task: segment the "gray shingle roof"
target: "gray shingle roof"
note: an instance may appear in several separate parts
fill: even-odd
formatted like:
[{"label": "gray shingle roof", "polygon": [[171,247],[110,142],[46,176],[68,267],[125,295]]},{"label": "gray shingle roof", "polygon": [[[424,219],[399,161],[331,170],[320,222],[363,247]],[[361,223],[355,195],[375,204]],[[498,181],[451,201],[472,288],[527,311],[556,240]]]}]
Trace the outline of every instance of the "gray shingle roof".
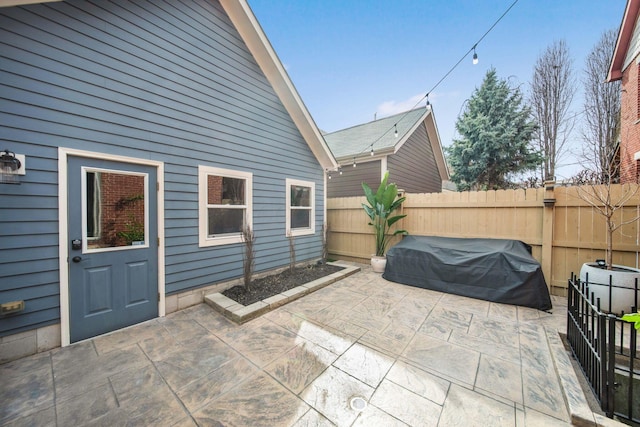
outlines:
[{"label": "gray shingle roof", "polygon": [[[427,112],[427,108],[423,107],[366,123],[323,135],[326,141],[335,157],[340,158],[367,153],[370,149],[372,142],[374,151],[380,151],[380,150],[393,147],[398,143],[403,140],[403,138]],[[395,127],[397,127],[398,137],[395,137],[394,133]]]}]

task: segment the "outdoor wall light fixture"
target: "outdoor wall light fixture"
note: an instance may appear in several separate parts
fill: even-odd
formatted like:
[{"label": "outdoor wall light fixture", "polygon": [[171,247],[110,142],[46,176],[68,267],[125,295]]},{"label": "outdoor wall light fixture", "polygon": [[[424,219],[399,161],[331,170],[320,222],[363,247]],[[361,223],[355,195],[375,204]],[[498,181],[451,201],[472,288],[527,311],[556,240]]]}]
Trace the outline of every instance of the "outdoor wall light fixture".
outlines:
[{"label": "outdoor wall light fixture", "polygon": [[478,58],[478,56],[476,52],[476,45],[474,45],[473,50],[473,57],[472,61],[473,65],[477,65],[479,61]]},{"label": "outdoor wall light fixture", "polygon": [[0,183],[9,184],[20,184],[19,177],[21,175],[25,175],[25,159],[24,155],[17,155],[7,149],[0,151]]}]

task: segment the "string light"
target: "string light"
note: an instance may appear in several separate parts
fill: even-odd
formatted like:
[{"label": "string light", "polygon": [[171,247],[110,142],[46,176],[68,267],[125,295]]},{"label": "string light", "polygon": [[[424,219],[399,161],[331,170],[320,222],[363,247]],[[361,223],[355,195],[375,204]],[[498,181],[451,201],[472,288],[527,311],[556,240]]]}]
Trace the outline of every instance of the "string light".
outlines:
[{"label": "string light", "polygon": [[374,152],[373,145],[371,145],[370,155],[373,156],[374,154]]},{"label": "string light", "polygon": [[[429,93],[434,91],[468,56],[469,53],[473,52],[473,57],[472,61],[474,65],[478,63],[478,56],[476,52],[476,49],[478,45],[496,26],[520,0],[514,0],[512,3],[482,36],[478,39],[474,45],[467,51],[461,57],[443,76],[431,89],[424,97],[417,101],[415,105],[406,112],[394,125],[394,136],[398,138],[397,123],[399,122],[422,102],[426,99],[426,107],[432,107],[428,99]],[[372,146],[390,132],[391,128],[377,138],[374,142],[367,146],[357,154],[363,153],[368,147]],[[355,156],[353,166],[356,167]]]},{"label": "string light", "polygon": [[341,165],[338,169],[339,175],[342,175],[343,173]]}]

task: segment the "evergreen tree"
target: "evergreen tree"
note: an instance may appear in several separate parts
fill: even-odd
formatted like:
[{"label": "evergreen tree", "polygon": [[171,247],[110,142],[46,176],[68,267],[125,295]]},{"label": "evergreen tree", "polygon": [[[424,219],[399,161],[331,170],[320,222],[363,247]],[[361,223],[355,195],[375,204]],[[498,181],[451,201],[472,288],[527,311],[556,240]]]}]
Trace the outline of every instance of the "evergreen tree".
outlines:
[{"label": "evergreen tree", "polygon": [[498,79],[496,70],[492,68],[488,71],[480,88],[476,90],[469,100],[463,113],[456,123],[456,130],[462,138],[454,140],[452,145],[447,149],[449,163],[453,171],[452,180],[460,191],[472,189],[494,189],[507,188],[509,184],[508,175],[534,169],[540,165],[542,161],[540,154],[531,151],[530,145],[535,129],[535,124],[531,117],[531,110],[523,104],[523,97],[519,88],[511,88],[507,81]]}]

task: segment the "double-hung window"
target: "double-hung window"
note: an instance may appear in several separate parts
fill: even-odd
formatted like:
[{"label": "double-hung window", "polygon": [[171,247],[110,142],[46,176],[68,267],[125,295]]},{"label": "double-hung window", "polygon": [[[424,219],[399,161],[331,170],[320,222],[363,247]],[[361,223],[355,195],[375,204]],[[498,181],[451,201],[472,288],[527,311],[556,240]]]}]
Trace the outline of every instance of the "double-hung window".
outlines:
[{"label": "double-hung window", "polygon": [[199,246],[212,246],[236,243],[242,242],[242,231],[245,225],[252,227],[252,173],[204,166],[199,166]]},{"label": "double-hung window", "polygon": [[292,236],[306,235],[315,233],[315,182],[310,182],[291,179],[286,179],[286,234]]}]

